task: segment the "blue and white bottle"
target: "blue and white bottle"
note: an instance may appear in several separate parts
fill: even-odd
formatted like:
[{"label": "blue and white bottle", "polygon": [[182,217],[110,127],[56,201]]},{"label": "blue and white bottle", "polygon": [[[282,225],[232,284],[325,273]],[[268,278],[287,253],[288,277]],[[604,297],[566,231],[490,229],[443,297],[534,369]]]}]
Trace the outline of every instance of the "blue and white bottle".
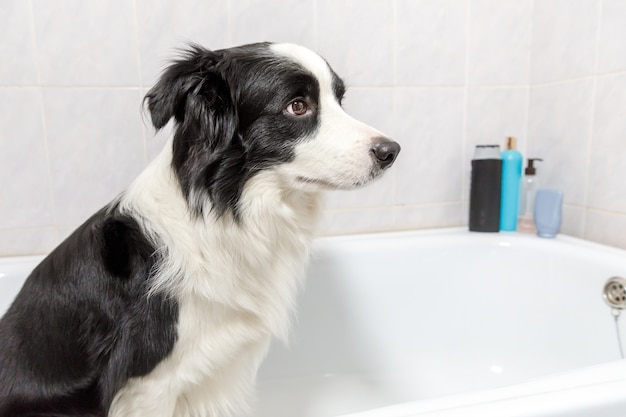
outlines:
[{"label": "blue and white bottle", "polygon": [[506,150],[501,152],[502,164],[502,184],[501,195],[500,228],[501,231],[515,231],[517,228],[522,170],[523,161],[522,154],[516,150],[516,139],[513,137],[507,137]]}]

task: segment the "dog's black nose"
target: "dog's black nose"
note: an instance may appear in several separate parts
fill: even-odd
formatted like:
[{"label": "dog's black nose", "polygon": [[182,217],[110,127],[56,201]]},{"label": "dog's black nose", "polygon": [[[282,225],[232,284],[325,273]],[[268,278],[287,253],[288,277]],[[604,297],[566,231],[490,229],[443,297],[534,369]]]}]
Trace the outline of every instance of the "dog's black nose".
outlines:
[{"label": "dog's black nose", "polygon": [[380,139],[374,143],[371,150],[376,160],[381,168],[383,169],[387,168],[392,165],[401,149],[400,145],[396,142],[385,139]]}]

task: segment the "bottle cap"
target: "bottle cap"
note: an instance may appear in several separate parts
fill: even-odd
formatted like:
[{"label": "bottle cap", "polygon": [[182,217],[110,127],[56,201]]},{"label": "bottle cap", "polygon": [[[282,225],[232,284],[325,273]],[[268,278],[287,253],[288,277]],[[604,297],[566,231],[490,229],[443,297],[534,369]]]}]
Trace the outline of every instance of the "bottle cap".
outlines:
[{"label": "bottle cap", "polygon": [[538,158],[528,158],[528,164],[526,168],[525,169],[525,175],[529,176],[533,176],[536,175],[536,167],[534,167],[534,162],[537,161],[543,161],[542,159]]},{"label": "bottle cap", "polygon": [[517,146],[517,139],[514,137],[507,137],[506,144],[505,148],[507,149],[505,150],[515,150]]},{"label": "bottle cap", "polygon": [[500,159],[500,145],[476,145],[476,146],[473,158],[474,160],[491,159]]}]

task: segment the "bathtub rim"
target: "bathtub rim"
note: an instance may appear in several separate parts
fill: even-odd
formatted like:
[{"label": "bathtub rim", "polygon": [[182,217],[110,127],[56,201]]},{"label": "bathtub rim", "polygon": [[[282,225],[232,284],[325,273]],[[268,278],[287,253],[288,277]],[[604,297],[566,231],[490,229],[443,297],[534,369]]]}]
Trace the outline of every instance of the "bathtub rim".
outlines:
[{"label": "bathtub rim", "polygon": [[[570,412],[596,406],[618,403],[626,405],[626,358],[555,374],[504,387],[469,392],[430,399],[407,402],[360,412],[340,415],[336,417],[450,417],[478,415],[484,417],[544,416],[546,412]],[[524,413],[520,414],[521,409]]]},{"label": "bathtub rim", "polygon": [[428,236],[439,237],[450,237],[454,236],[466,238],[473,237],[486,241],[494,241],[499,240],[502,242],[534,242],[540,245],[549,245],[554,244],[551,242],[563,243],[576,246],[583,248],[593,249],[619,256],[626,256],[626,249],[621,248],[576,237],[561,233],[554,238],[550,239],[540,237],[535,234],[516,231],[510,232],[504,231],[492,233],[470,231],[464,226],[452,227],[408,230],[390,231],[366,233],[333,235],[331,236],[317,236],[314,241],[314,248],[321,244],[329,243],[333,244],[358,240],[386,240],[394,237],[407,238],[414,237],[419,238]]},{"label": "bathtub rim", "polygon": [[[465,226],[437,228],[391,231],[333,235],[329,236],[318,236],[314,237],[312,254],[315,255],[315,250],[328,244],[333,245],[339,243],[363,240],[387,240],[395,237],[404,238],[414,237],[419,238],[428,236],[439,237],[454,236],[467,238],[472,236],[478,239],[507,242],[518,241],[531,242],[535,241],[539,245],[548,245],[552,242],[556,242],[570,244],[575,246],[598,250],[602,252],[616,255],[626,256],[626,249],[612,246],[560,233],[553,239],[545,239],[532,234],[517,232],[506,232],[490,233],[470,232]],[[20,263],[36,265],[47,256],[49,252],[41,254],[0,256],[0,267],[9,264]]]}]

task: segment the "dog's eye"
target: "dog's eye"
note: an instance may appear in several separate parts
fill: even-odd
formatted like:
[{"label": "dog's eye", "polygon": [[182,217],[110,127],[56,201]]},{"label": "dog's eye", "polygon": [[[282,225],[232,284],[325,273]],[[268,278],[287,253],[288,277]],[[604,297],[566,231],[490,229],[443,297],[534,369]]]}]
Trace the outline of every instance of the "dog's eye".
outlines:
[{"label": "dog's eye", "polygon": [[286,111],[291,114],[293,115],[300,116],[304,115],[308,113],[310,109],[309,105],[304,101],[302,100],[294,100],[287,106]]}]

